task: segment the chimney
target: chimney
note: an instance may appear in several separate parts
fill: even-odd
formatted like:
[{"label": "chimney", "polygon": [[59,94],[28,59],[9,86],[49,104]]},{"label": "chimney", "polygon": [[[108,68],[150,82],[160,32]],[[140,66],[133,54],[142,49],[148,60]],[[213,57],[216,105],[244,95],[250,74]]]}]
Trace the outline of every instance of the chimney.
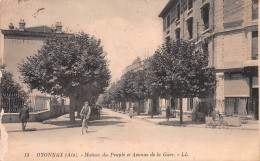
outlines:
[{"label": "chimney", "polygon": [[25,27],[25,23],[24,20],[20,20],[19,25],[19,29],[20,31],[24,31]]},{"label": "chimney", "polygon": [[62,31],[62,26],[61,22],[56,22],[56,26],[55,24],[56,28],[56,32],[58,33],[61,33]]},{"label": "chimney", "polygon": [[14,27],[12,23],[9,24],[9,29],[12,30],[14,29]]}]

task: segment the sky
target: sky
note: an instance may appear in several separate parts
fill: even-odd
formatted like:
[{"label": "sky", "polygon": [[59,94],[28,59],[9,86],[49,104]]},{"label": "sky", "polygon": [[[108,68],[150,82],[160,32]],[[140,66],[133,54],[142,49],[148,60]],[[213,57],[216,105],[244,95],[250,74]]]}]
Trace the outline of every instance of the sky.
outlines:
[{"label": "sky", "polygon": [[63,31],[74,32],[84,32],[93,35],[101,41],[105,51],[106,51],[112,78],[111,82],[115,81],[121,77],[123,69],[127,66],[131,64],[133,60],[139,56],[142,60],[149,56],[151,56],[154,52],[163,42],[162,19],[158,17],[160,12],[168,2],[168,0],[0,0],[0,14],[1,18],[0,27],[2,29],[7,29],[11,21],[16,28],[20,19],[24,19],[26,23],[26,27],[30,27],[42,25],[50,26],[55,25],[56,22],[61,22],[63,26]]}]

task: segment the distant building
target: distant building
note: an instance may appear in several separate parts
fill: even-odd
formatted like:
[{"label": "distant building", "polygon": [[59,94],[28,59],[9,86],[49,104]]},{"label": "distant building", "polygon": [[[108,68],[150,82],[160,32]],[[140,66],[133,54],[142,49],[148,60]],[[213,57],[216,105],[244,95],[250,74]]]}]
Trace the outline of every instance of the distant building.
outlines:
[{"label": "distant building", "polygon": [[124,69],[122,74],[124,75],[125,74],[130,71],[134,71],[143,70],[144,68],[148,63],[148,61],[146,60],[141,60],[140,57],[137,57],[132,63],[132,64],[128,66]]},{"label": "distant building", "polygon": [[[159,15],[163,20],[163,38],[168,39],[170,38],[174,40],[181,39],[188,40],[203,48],[203,50],[209,53],[209,66],[216,68],[217,83],[216,94],[216,110],[227,115],[243,115],[252,114],[258,120],[259,101],[258,86],[258,0],[174,0],[170,0]],[[189,104],[192,108],[192,100],[187,99],[187,111]]]}]

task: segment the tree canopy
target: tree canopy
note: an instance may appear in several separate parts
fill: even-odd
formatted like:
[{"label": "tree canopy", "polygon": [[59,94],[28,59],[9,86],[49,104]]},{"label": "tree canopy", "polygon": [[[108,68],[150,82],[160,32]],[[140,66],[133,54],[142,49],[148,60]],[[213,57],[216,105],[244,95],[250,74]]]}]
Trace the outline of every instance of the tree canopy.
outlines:
[{"label": "tree canopy", "polygon": [[42,92],[49,93],[53,95],[61,95],[69,97],[71,100],[79,98],[83,101],[89,100],[94,97],[96,98],[100,93],[104,92],[105,88],[109,85],[110,77],[110,72],[108,68],[108,62],[106,59],[106,55],[101,45],[101,41],[84,33],[77,34],[68,34],[65,36],[55,36],[46,38],[42,47],[35,55],[28,57],[19,64],[19,72],[20,70],[24,82],[32,89],[36,89]]},{"label": "tree canopy", "polygon": [[196,97],[203,98],[209,95],[209,94],[213,94],[216,83],[215,77],[214,68],[208,67],[208,53],[203,51],[201,48],[196,48],[194,44],[187,41],[179,40],[181,41],[167,41],[158,49],[150,60],[150,67],[154,74],[155,78],[154,82],[160,89],[160,96],[163,97],[171,96],[179,98],[184,97]]},{"label": "tree canopy", "polygon": [[[195,97],[202,98],[206,98],[213,95],[216,84],[215,72],[214,68],[208,66],[208,52],[201,47],[196,46],[188,41],[180,40],[177,41],[167,40],[164,44],[155,51],[154,55],[146,60],[146,65],[140,70],[127,72],[115,85],[110,88],[107,94],[113,95],[112,99],[124,101],[137,101],[142,99],[159,97],[164,98],[168,98],[169,96],[177,98],[191,98]],[[116,91],[121,91],[122,95],[116,95],[112,92],[116,86]],[[182,112],[182,106],[181,109],[181,114]]]}]

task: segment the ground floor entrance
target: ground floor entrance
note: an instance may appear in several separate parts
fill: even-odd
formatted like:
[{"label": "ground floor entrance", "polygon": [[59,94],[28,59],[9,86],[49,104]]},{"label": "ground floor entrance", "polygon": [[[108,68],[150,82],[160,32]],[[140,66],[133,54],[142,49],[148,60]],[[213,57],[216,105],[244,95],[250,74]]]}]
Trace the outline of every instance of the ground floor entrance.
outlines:
[{"label": "ground floor entrance", "polygon": [[252,102],[253,110],[254,119],[259,120],[259,92],[258,88],[253,88],[252,91],[252,100],[253,104]]}]

